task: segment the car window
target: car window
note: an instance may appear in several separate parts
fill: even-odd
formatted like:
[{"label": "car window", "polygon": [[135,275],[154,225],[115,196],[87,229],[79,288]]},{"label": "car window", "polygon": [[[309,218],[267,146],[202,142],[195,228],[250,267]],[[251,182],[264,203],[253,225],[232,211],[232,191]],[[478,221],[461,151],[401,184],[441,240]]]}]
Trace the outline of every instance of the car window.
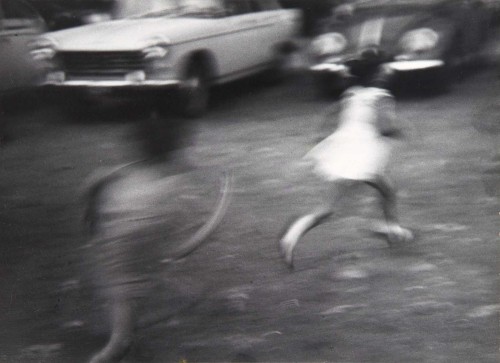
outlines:
[{"label": "car window", "polygon": [[155,14],[159,15],[163,14],[167,15],[170,13],[175,13],[178,9],[177,1],[173,0],[148,0],[144,1],[130,0],[117,0],[114,5],[113,10],[112,8],[113,17],[118,19],[132,17],[137,17],[151,15]]},{"label": "car window", "polygon": [[226,7],[231,15],[235,15],[246,14],[252,12],[252,9],[249,2],[246,0],[226,0]]},{"label": "car window", "polygon": [[181,15],[202,16],[219,16],[225,14],[225,9],[224,4],[222,0],[183,0],[178,2],[181,7],[180,9]]},{"label": "car window", "polygon": [[1,24],[2,29],[10,30],[32,28],[37,25],[37,23],[40,19],[38,13],[30,6],[26,3],[16,0],[3,0],[1,4],[0,14]]},{"label": "car window", "polygon": [[252,10],[256,12],[263,11],[277,10],[280,9],[280,5],[278,1],[276,0],[250,0],[252,4]]},{"label": "car window", "polygon": [[5,19],[37,19],[38,15],[34,9],[26,3],[19,0],[2,0],[2,6]]},{"label": "car window", "polygon": [[219,16],[225,13],[224,6],[222,0],[140,0],[117,0],[112,10],[113,18],[119,19],[124,18],[151,18],[165,16],[201,16],[205,17],[212,16]]}]

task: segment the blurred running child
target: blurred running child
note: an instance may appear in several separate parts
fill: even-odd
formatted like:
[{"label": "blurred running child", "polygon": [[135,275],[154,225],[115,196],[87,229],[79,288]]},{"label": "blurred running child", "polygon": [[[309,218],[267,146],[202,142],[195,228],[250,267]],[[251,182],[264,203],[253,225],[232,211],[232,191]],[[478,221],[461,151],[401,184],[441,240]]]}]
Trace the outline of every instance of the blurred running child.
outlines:
[{"label": "blurred running child", "polygon": [[207,184],[204,179],[205,172],[201,173],[201,181],[196,180],[200,173],[187,164],[183,155],[184,140],[190,133],[185,120],[164,120],[154,114],[149,119],[140,121],[138,135],[145,159],[119,168],[96,179],[88,188],[86,221],[90,234],[90,257],[89,262],[97,289],[109,309],[111,335],[106,346],[91,359],[91,363],[119,362],[127,353],[134,339],[139,304],[150,299],[159,286],[162,291],[164,282],[162,275],[163,263],[183,257],[192,252],[202,243],[220,222],[228,202],[226,188],[221,195],[216,185],[207,192]]},{"label": "blurred running child", "polygon": [[386,222],[378,232],[384,234],[390,244],[414,239],[411,231],[400,226],[396,210],[396,194],[385,172],[389,160],[391,145],[391,139],[400,136],[399,129],[395,127],[396,118],[394,98],[389,89],[393,73],[387,66],[376,66],[357,80],[364,85],[352,87],[345,91],[340,101],[339,122],[336,130],[312,149],[305,158],[313,164],[315,173],[328,184],[329,195],[325,196],[323,205],[297,219],[289,226],[279,242],[281,251],[286,263],[293,268],[294,248],[305,233],[332,215],[336,203],[346,192],[348,188],[358,183],[365,183],[377,190],[382,200],[382,207]]}]

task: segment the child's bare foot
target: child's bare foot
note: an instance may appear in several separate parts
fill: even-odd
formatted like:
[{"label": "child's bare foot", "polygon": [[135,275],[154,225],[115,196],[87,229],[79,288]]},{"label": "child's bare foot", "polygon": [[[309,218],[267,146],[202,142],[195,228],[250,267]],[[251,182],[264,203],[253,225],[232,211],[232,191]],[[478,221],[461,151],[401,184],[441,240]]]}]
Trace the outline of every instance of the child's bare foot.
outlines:
[{"label": "child's bare foot", "polygon": [[109,344],[101,351],[91,358],[90,363],[115,363],[120,362],[122,358],[126,355],[131,345],[132,340],[127,339],[120,342],[114,342],[114,344]]},{"label": "child's bare foot", "polygon": [[298,220],[297,217],[291,217],[285,225],[283,229],[280,233],[279,248],[281,256],[289,268],[293,268],[294,249],[300,237],[299,231],[295,228],[293,228]]},{"label": "child's bare foot", "polygon": [[390,246],[395,244],[411,242],[414,240],[414,236],[412,232],[408,229],[402,227],[398,225],[397,225],[389,227],[387,238]]},{"label": "child's bare foot", "polygon": [[279,246],[281,255],[285,261],[289,268],[293,268],[294,249],[300,238],[301,234],[297,228],[292,228],[295,226],[295,222],[286,229],[285,233],[283,233],[281,238],[279,242]]},{"label": "child's bare foot", "polygon": [[331,215],[330,209],[326,209],[315,213],[305,215],[295,220],[286,230],[279,242],[280,251],[285,261],[290,268],[293,268],[293,252],[296,245],[304,234],[309,230],[321,222],[327,217]]},{"label": "child's bare foot", "polygon": [[279,242],[280,251],[283,258],[284,258],[285,262],[288,266],[288,267],[293,268],[293,256],[294,258],[293,251],[295,246],[297,242],[297,241],[289,238],[285,238],[288,236],[284,236]]},{"label": "child's bare foot", "polygon": [[408,229],[404,228],[397,224],[387,224],[378,224],[371,227],[371,232],[375,234],[384,236],[386,238],[389,245],[393,246],[397,244],[411,242],[414,240],[414,236],[412,232]]}]

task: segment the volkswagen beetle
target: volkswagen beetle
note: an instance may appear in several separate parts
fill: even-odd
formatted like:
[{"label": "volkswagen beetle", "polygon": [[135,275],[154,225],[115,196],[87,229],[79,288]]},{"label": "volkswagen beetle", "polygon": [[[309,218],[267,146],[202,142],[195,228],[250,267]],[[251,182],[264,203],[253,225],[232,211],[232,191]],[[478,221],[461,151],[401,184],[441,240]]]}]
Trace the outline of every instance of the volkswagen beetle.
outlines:
[{"label": "volkswagen beetle", "polygon": [[310,69],[321,92],[340,91],[349,85],[353,71],[362,72],[363,67],[377,63],[387,63],[395,71],[397,78],[418,86],[444,87],[452,78],[455,71],[478,55],[481,45],[488,34],[489,26],[489,13],[481,0],[358,0],[348,2],[333,9],[332,15],[311,43],[309,52],[312,62]]}]

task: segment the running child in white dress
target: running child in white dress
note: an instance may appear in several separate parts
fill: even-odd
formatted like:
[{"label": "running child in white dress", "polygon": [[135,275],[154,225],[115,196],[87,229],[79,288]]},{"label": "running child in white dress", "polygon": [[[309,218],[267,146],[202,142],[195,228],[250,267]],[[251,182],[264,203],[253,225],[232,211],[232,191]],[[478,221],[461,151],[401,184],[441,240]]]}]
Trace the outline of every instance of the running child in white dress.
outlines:
[{"label": "running child in white dress", "polygon": [[379,232],[385,235],[390,244],[414,239],[411,231],[400,226],[396,210],[396,194],[385,172],[389,159],[391,148],[391,139],[400,135],[399,130],[394,127],[395,119],[395,101],[388,89],[393,73],[386,67],[382,66],[375,71],[365,87],[358,86],[349,88],[342,96],[340,103],[339,123],[336,130],[312,149],[305,157],[307,161],[312,161],[315,173],[329,184],[329,195],[324,199],[324,203],[308,214],[302,216],[292,223],[280,240],[280,249],[287,264],[293,268],[294,248],[305,233],[332,215],[336,203],[349,187],[358,183],[365,183],[376,189],[381,197],[385,222]]}]

